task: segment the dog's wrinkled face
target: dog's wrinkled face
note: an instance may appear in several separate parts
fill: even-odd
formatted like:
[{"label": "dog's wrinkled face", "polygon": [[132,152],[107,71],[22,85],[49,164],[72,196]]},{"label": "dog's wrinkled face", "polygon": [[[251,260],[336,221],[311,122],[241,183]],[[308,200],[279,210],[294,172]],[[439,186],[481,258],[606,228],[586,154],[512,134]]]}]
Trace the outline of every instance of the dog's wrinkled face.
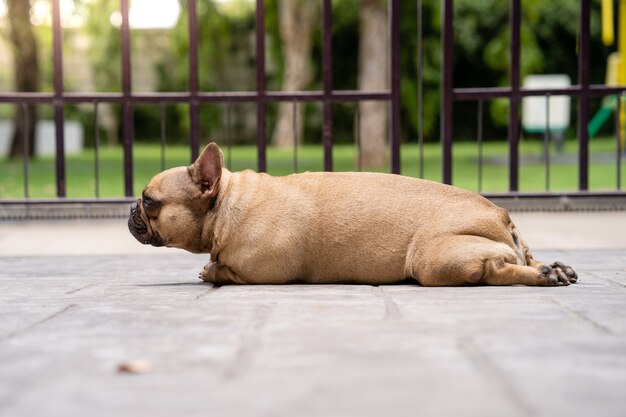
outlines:
[{"label": "dog's wrinkled face", "polygon": [[[156,246],[167,246],[185,248],[191,244],[189,235],[194,234],[194,223],[201,222],[202,218],[201,199],[201,192],[192,179],[187,169],[183,168],[175,168],[163,172],[154,177],[142,193],[142,198],[132,203],[128,222],[128,226],[131,233],[139,242]],[[198,206],[195,211],[194,206]]]},{"label": "dog's wrinkled face", "polygon": [[148,229],[149,222],[145,221],[142,216],[142,212],[145,212],[145,209],[141,210],[145,198],[142,200],[138,200],[131,205],[131,211],[128,222],[128,226],[131,233],[139,242],[146,244],[150,244],[154,246],[163,246],[163,242],[159,234]]},{"label": "dog's wrinkled face", "polygon": [[204,243],[202,234],[206,217],[217,196],[223,163],[223,156],[216,144],[209,144],[194,164],[188,167],[173,168],[157,174],[143,191],[142,198],[131,204],[128,222],[129,231],[141,243],[156,246],[175,247],[198,253],[207,251],[207,242]]}]

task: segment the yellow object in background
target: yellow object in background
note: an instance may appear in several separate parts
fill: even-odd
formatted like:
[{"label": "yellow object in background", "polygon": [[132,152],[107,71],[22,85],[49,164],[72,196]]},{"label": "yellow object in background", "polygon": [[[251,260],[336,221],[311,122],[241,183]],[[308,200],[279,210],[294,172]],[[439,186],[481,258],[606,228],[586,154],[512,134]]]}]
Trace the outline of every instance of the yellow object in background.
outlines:
[{"label": "yellow object in background", "polygon": [[608,86],[616,86],[620,84],[619,70],[621,66],[621,60],[619,52],[614,52],[609,55],[607,61],[607,65],[605,83]]},{"label": "yellow object in background", "polygon": [[[601,7],[602,41],[605,46],[610,46],[614,44],[616,39],[615,31],[617,31],[617,51],[610,54],[607,60],[605,85],[610,86],[622,86],[626,85],[626,0],[618,0],[617,30],[614,13],[614,0],[602,0]],[[613,113],[619,108],[620,150],[624,150],[626,145],[626,91],[612,96],[607,96],[603,99],[601,107],[588,124],[588,131],[591,138],[595,136],[603,125],[608,121]]]},{"label": "yellow object in background", "polygon": [[611,46],[614,42],[614,23],[613,4],[613,0],[602,0],[602,12],[601,16],[602,22],[602,41],[605,46]]},{"label": "yellow object in background", "polygon": [[626,49],[626,0],[619,0],[618,18],[618,43],[617,48],[620,55],[620,62],[618,68],[619,69],[618,76],[618,84],[623,86],[626,82],[626,69],[625,65]]}]

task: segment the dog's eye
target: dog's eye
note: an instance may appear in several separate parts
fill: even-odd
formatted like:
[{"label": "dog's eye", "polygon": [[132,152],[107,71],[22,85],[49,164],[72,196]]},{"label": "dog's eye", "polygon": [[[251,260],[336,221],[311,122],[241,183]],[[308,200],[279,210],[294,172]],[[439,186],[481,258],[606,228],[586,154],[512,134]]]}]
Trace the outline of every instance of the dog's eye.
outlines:
[{"label": "dog's eye", "polygon": [[146,195],[143,199],[143,206],[145,210],[148,214],[153,215],[158,211],[160,207],[160,203],[147,196]]}]

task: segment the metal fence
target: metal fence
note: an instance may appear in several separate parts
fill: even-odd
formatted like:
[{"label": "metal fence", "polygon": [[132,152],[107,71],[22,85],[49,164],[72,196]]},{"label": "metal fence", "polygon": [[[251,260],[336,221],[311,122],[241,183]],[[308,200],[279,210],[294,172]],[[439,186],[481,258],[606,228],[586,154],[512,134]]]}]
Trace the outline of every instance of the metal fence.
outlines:
[{"label": "metal fence", "polygon": [[[441,35],[442,47],[442,73],[441,130],[443,173],[443,182],[452,183],[453,113],[454,103],[458,101],[478,101],[477,143],[482,146],[482,133],[483,101],[504,98],[509,100],[508,121],[508,137],[509,159],[508,163],[509,181],[509,197],[523,197],[527,198],[552,196],[592,198],[626,196],[621,186],[621,175],[622,155],[620,146],[619,109],[620,99],[626,91],[626,87],[613,87],[590,84],[590,18],[591,0],[579,0],[580,7],[578,31],[578,84],[565,88],[526,89],[520,87],[520,66],[521,44],[520,33],[522,13],[521,8],[522,0],[509,0],[510,66],[510,86],[489,88],[454,88],[452,73],[453,63],[454,19],[454,0],[442,0],[443,27]],[[519,193],[519,172],[520,162],[519,147],[521,131],[520,114],[521,98],[532,96],[542,96],[546,98],[546,115],[549,114],[550,96],[569,96],[575,98],[578,104],[577,121],[578,151],[578,191],[550,193],[549,187],[550,163],[550,154],[547,145],[545,149],[546,179],[546,191],[542,193]],[[590,111],[590,98],[615,95],[617,99],[616,122],[616,187],[615,191],[589,192],[589,139],[588,126]],[[545,144],[549,143],[550,129],[546,125],[545,134]],[[547,125],[550,119],[546,116]]]},{"label": "metal fence", "polygon": [[[122,106],[121,131],[123,147],[124,197],[115,201],[127,201],[136,192],[133,188],[133,106],[140,104],[166,105],[180,103],[188,105],[190,124],[190,160],[197,158],[200,142],[200,105],[208,103],[218,104],[253,103],[257,110],[257,127],[258,171],[266,171],[267,123],[267,104],[281,102],[317,102],[322,104],[324,170],[333,170],[333,141],[332,108],[334,103],[382,100],[390,103],[390,165],[392,173],[401,173],[400,156],[400,0],[389,0],[390,62],[390,88],[384,91],[334,90],[332,75],[332,0],[322,0],[322,66],[323,89],[318,91],[283,92],[267,90],[266,85],[265,0],[256,0],[256,90],[243,92],[200,92],[198,78],[198,25],[196,0],[187,0],[189,48],[189,91],[165,93],[133,93],[131,71],[131,54],[129,16],[129,0],[121,0],[121,93],[69,93],[64,90],[60,0],[52,0],[52,18],[54,89],[52,93],[0,93],[0,103],[12,103],[26,107],[31,104],[48,104],[53,106],[56,141],[55,166],[56,199],[45,203],[65,202],[94,204],[113,201],[109,199],[66,199],[66,164],[64,150],[64,110],[67,105],[92,103],[97,126],[98,104],[111,103]],[[441,46],[442,61],[441,80],[441,132],[443,179],[444,183],[452,183],[453,137],[452,117],[455,102],[471,100],[478,102],[478,146],[482,147],[482,134],[483,101],[506,97],[510,102],[508,118],[509,170],[509,192],[491,197],[526,199],[545,197],[626,197],[621,188],[621,152],[616,151],[617,185],[615,192],[589,192],[589,140],[587,130],[589,115],[589,101],[591,97],[624,94],[626,87],[612,87],[589,85],[590,0],[580,0],[579,45],[579,83],[569,88],[534,90],[520,89],[520,50],[521,0],[509,0],[510,52],[510,86],[499,88],[455,88],[452,75],[454,40],[454,0],[441,0],[442,15]],[[574,97],[578,102],[578,120],[579,178],[577,191],[562,193],[519,193],[519,179],[520,103],[523,96],[546,96],[563,95]],[[420,156],[420,174],[423,166],[422,99],[422,0],[416,0],[418,5],[418,105]],[[25,157],[24,170],[26,192],[24,199],[17,201],[0,200],[0,207],[12,204],[30,209],[44,202],[28,198],[28,161]],[[99,142],[96,131],[95,152],[96,187],[98,187],[98,152]],[[479,160],[479,177],[482,176],[482,160]]]},{"label": "metal fence", "polygon": [[[133,180],[133,105],[147,103],[158,105],[178,103],[185,103],[189,106],[191,160],[197,159],[200,142],[200,105],[206,103],[255,103],[257,110],[257,127],[258,171],[266,171],[267,104],[278,102],[320,102],[323,107],[323,128],[324,170],[333,170],[333,142],[332,103],[372,100],[383,100],[390,103],[391,124],[390,137],[392,151],[391,166],[394,173],[400,173],[400,113],[399,24],[400,0],[390,0],[390,54],[391,76],[390,89],[385,91],[339,91],[333,89],[332,68],[332,0],[323,0],[322,36],[323,90],[292,92],[268,91],[266,87],[265,0],[256,0],[256,91],[238,92],[212,92],[200,91],[198,79],[198,25],[196,0],[187,0],[189,49],[189,84],[188,91],[169,93],[138,93],[132,91],[130,27],[129,22],[129,0],[121,0],[121,73],[122,93],[105,93],[89,94],[65,92],[63,82],[62,32],[60,14],[60,0],[52,0],[54,93],[0,93],[0,103],[34,104],[52,104],[54,108],[54,120],[56,131],[56,194],[58,198],[66,198],[66,167],[64,151],[64,107],[69,104],[92,103],[96,117],[98,103],[113,103],[122,106],[121,137],[124,149],[124,196],[129,197],[134,195]],[[25,162],[25,183],[27,184],[28,166]]]}]

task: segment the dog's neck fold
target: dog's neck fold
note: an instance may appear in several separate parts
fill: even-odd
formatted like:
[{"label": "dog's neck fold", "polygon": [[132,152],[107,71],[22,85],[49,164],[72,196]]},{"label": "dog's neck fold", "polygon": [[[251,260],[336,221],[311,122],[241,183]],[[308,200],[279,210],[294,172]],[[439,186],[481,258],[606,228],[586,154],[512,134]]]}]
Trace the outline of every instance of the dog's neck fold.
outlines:
[{"label": "dog's neck fold", "polygon": [[219,228],[219,214],[223,207],[229,193],[230,181],[232,173],[227,169],[223,167],[217,195],[214,198],[210,199],[205,216],[203,225],[199,239],[201,243],[201,252],[210,253],[212,258],[216,257],[220,247],[220,243],[215,237],[221,234],[216,233],[216,228]]}]

